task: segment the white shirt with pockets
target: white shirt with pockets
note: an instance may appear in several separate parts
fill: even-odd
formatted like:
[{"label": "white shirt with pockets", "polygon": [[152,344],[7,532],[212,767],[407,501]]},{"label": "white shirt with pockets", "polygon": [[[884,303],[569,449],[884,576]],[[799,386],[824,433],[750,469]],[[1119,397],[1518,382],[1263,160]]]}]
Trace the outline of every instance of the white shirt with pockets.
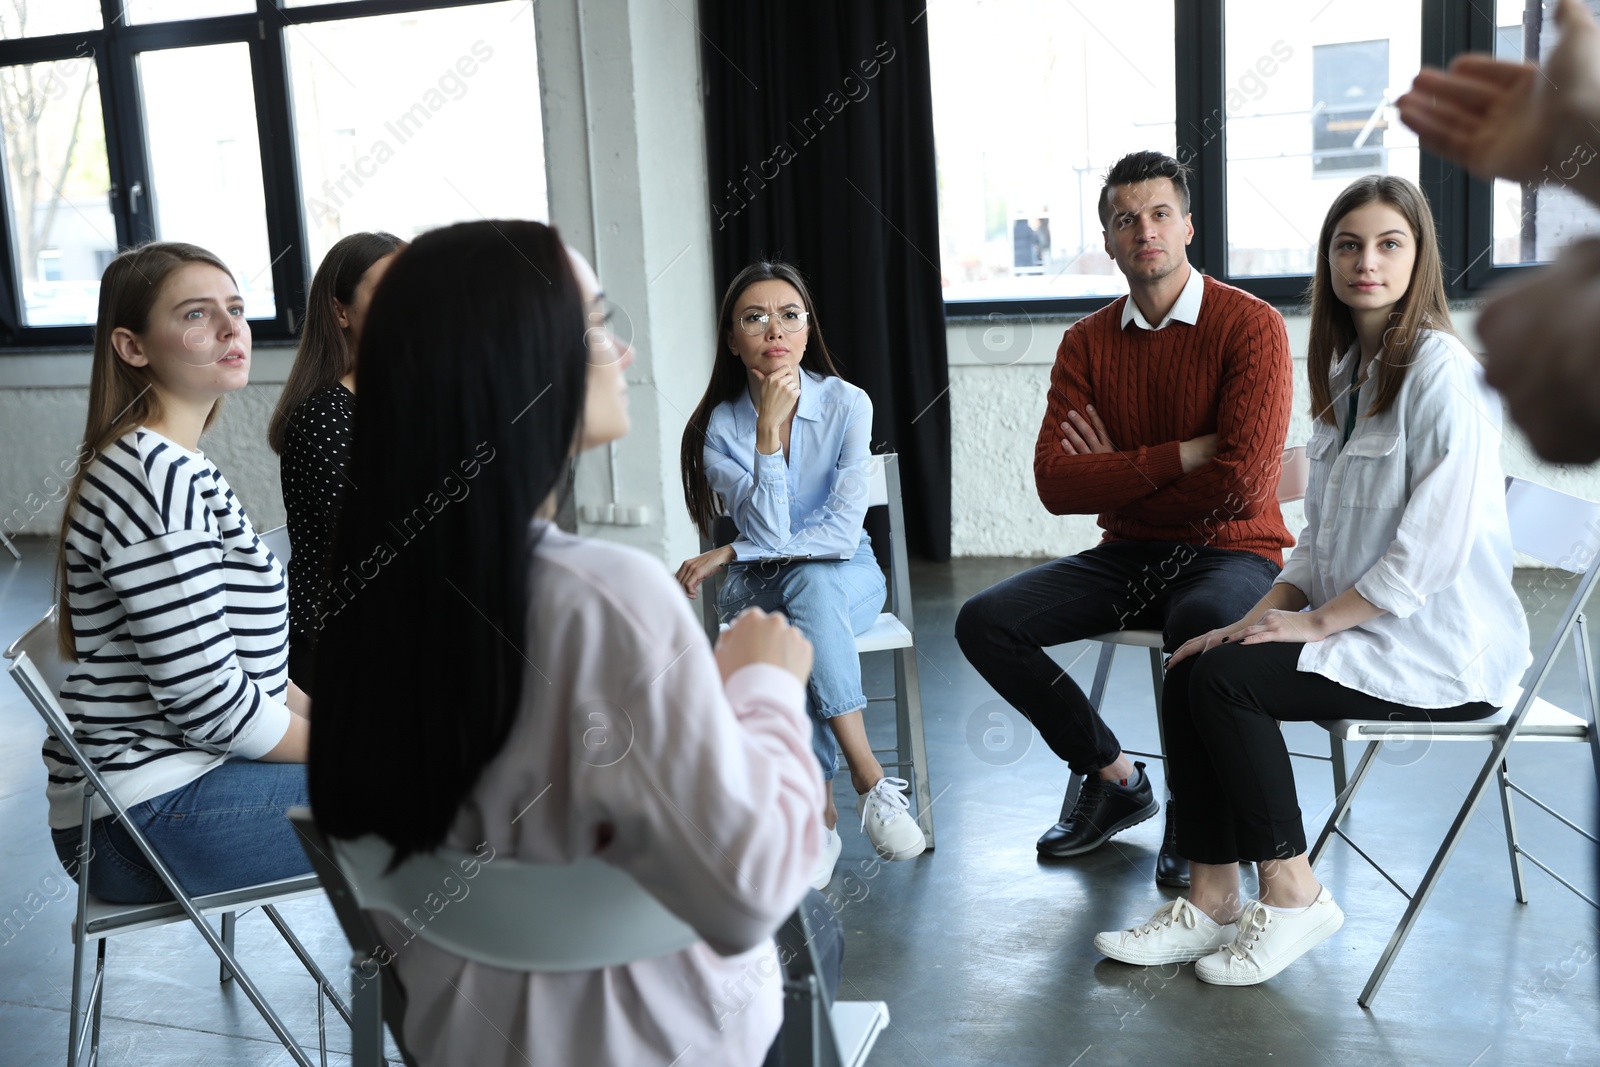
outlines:
[{"label": "white shirt with pockets", "polygon": [[1316,609],[1352,587],[1384,613],[1358,626],[1305,645],[1297,667],[1375,697],[1421,709],[1450,707],[1480,701],[1503,707],[1531,659],[1526,618],[1512,584],[1513,556],[1500,460],[1502,408],[1477,362],[1458,337],[1430,330],[1419,335],[1401,390],[1387,412],[1367,417],[1378,383],[1372,369],[1361,387],[1354,435],[1341,447],[1352,361],[1360,357],[1355,345],[1330,367],[1336,427],[1318,419],[1309,445],[1310,473],[1305,505],[1307,524],[1278,581],[1295,585]]}]

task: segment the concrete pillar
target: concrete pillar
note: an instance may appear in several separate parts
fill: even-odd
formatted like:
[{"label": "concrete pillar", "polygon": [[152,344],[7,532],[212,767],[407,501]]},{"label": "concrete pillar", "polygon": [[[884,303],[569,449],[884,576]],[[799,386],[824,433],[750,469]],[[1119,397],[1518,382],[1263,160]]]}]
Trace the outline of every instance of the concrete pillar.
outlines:
[{"label": "concrete pillar", "polygon": [[593,262],[607,295],[620,311],[615,328],[637,351],[629,373],[632,432],[621,441],[583,456],[575,494],[580,532],[634,545],[673,567],[699,549],[682,500],[678,460],[682,430],[708,380],[715,350],[715,315],[703,111],[695,5],[639,0],[543,0],[535,5],[551,223]]}]

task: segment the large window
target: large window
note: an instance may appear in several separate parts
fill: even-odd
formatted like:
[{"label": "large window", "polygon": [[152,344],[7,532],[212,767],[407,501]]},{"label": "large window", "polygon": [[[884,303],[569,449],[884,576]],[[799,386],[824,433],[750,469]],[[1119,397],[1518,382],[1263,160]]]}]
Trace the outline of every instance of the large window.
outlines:
[{"label": "large window", "polygon": [[[1421,0],[1344,0],[1328,5],[1286,5],[1276,0],[1230,0],[1225,4],[1224,117],[1215,130],[1225,145],[1227,276],[1237,278],[1310,274],[1315,261],[1314,241],[1327,206],[1352,179],[1366,173],[1395,174],[1417,181],[1419,154],[1415,137],[1394,118],[1392,102],[1410,83],[1420,66]],[[1215,219],[1196,217],[1196,225],[1216,225]],[[1374,38],[1374,27],[1383,27],[1391,36]]]},{"label": "large window", "polygon": [[1504,268],[1548,260],[1575,237],[1600,231],[1600,212],[1553,181],[1535,186],[1483,182],[1420,152],[1415,135],[1399,122],[1394,105],[1423,64],[1443,66],[1462,51],[1491,51],[1504,58],[1538,61],[1556,42],[1550,5],[1531,0],[1358,0],[1285,5],[1281,0],[1141,0],[1113,5],[1035,0],[935,0],[928,9],[943,275],[952,315],[1017,311],[1071,312],[1091,309],[1127,287],[1103,252],[1096,205],[1106,168],[1127,151],[1149,148],[1172,152],[1194,167],[1194,238],[1189,259],[1208,273],[1283,303],[1299,302],[1316,259],[1315,236],[1328,205],[1353,178],[1372,173],[1402,176],[1421,184],[1434,206],[1451,296],[1464,297],[1495,281]]},{"label": "large window", "polygon": [[1117,295],[1128,289],[1105,250],[1096,202],[1106,171],[1123,154],[1145,148],[1174,152],[1174,11],[1172,0],[1126,0],[1116,5],[1063,3],[1058,0],[1006,0],[998,3],[937,3],[928,12],[938,166],[942,271],[948,300],[1030,297],[1043,299]]},{"label": "large window", "polygon": [[334,240],[357,230],[384,229],[406,239],[449,222],[486,216],[544,218],[547,212],[532,0],[0,0],[0,122],[4,135],[3,225],[8,254],[0,259],[0,346],[86,344],[96,311],[100,275],[118,249],[149,239],[183,240],[208,247],[233,269],[259,337],[290,337],[301,312],[310,275]]}]

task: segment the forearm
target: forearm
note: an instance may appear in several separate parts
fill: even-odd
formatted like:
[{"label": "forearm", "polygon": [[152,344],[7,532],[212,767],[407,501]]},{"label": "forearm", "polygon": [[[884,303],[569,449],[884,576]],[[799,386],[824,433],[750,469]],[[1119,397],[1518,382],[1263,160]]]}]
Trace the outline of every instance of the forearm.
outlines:
[{"label": "forearm", "polygon": [[307,759],[310,726],[309,720],[298,714],[291,713],[288,718],[288,728],[277,744],[260,758],[264,762],[305,763]]},{"label": "forearm", "polygon": [[1352,587],[1330,600],[1319,608],[1307,613],[1307,618],[1321,638],[1356,627],[1386,612],[1374,605]]},{"label": "forearm", "polygon": [[1179,441],[1174,441],[1127,451],[1072,456],[1064,453],[1056,439],[1045,440],[1042,433],[1035,460],[1036,487],[1041,501],[1052,514],[1099,514],[1122,509],[1165,488],[1184,474]]}]

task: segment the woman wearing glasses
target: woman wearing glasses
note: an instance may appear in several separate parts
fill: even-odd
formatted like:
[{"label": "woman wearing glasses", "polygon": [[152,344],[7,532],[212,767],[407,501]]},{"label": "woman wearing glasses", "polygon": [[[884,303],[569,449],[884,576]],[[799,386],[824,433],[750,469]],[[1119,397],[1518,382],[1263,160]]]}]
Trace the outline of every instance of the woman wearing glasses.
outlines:
[{"label": "woman wearing glasses", "polygon": [[[862,526],[867,498],[872,406],[865,392],[841,379],[823,340],[807,288],[797,269],[783,262],[756,262],[739,273],[725,293],[719,314],[718,351],[709,385],[684,432],[681,461],[686,501],[693,521],[708,537],[715,519],[726,514],[738,530],[737,540],[682,563],[676,578],[692,599],[705,579],[727,567],[718,598],[719,615],[725,622],[750,606],[784,613],[812,642],[816,653],[806,703],[814,724],[814,746],[825,780],[832,782],[840,748],[848,764],[862,826],[879,855],[891,860],[909,859],[925,850],[924,836],[909,815],[905,779],[886,777],[866,738],[859,657],[853,636],[874,624],[886,597],[885,581]],[[827,885],[841,847],[831,787],[824,815],[829,844],[812,885]]]}]

